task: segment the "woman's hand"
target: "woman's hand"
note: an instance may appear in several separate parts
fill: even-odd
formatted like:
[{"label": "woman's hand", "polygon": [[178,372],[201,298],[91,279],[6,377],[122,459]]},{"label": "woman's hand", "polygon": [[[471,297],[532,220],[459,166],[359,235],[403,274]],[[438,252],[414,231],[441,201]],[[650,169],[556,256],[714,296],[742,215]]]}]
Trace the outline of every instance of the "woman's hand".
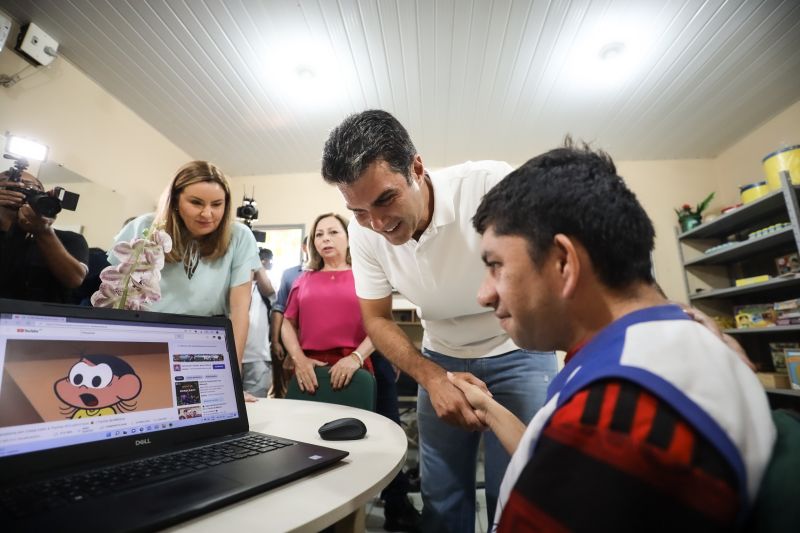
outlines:
[{"label": "woman's hand", "polygon": [[339,390],[348,386],[351,380],[353,375],[360,367],[354,356],[348,355],[335,363],[330,369],[331,383],[333,390]]},{"label": "woman's hand", "polygon": [[258,402],[258,398],[246,391],[244,391],[244,398],[245,402],[251,403]]},{"label": "woman's hand", "polygon": [[298,383],[301,392],[306,392],[312,395],[319,386],[314,369],[317,366],[326,366],[326,363],[301,355],[292,356],[295,367],[295,373]]}]

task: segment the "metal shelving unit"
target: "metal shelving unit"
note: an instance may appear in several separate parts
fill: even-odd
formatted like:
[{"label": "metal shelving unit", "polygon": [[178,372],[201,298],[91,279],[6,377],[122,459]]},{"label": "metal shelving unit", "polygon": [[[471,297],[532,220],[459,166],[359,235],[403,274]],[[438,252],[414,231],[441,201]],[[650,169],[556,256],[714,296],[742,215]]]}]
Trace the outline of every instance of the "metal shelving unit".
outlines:
[{"label": "metal shelving unit", "polygon": [[[781,177],[782,188],[725,214],[712,221],[676,235],[683,270],[686,292],[691,303],[711,315],[733,315],[733,307],[740,305],[769,303],[800,297],[800,273],[778,277],[774,264],[775,257],[800,250],[800,208],[797,203],[800,186],[792,184],[788,173],[784,172]],[[769,349],[769,342],[800,342],[800,324],[760,328],[726,329],[725,332],[736,337],[759,367],[767,371],[773,370]],[[773,277],[767,281],[735,287],[735,279],[770,273]],[[749,233],[779,223],[789,222],[788,226],[758,237],[746,238]],[[719,245],[726,245],[709,253],[705,252]],[[732,237],[739,240],[731,244],[726,244]]]}]

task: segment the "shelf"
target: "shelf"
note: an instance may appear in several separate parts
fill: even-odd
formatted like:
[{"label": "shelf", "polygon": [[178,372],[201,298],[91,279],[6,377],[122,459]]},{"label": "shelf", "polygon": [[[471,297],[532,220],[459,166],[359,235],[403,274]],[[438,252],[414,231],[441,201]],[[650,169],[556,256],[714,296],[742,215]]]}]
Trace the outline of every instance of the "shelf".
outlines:
[{"label": "shelf", "polygon": [[[703,239],[726,236],[750,225],[759,223],[772,214],[781,211],[786,205],[782,190],[776,190],[761,198],[720,216],[714,220],[696,227],[684,233],[678,235],[679,240],[692,239]],[[796,195],[800,187],[792,186]]]},{"label": "shelf", "polygon": [[794,233],[790,226],[774,232],[757,238],[749,239],[738,244],[730,246],[710,254],[706,254],[702,256],[684,263],[685,267],[726,263],[749,256],[756,253],[784,244],[793,242],[794,238]]},{"label": "shelf", "polygon": [[800,285],[800,274],[795,276],[786,278],[773,278],[766,282],[756,283],[739,287],[730,287],[719,289],[708,290],[696,293],[688,297],[693,301],[714,298],[732,298],[747,294],[758,292],[763,292],[775,289],[786,288],[796,285]]},{"label": "shelf", "polygon": [[[773,277],[762,282],[735,286],[735,279],[762,274],[775,275],[774,257],[800,249],[800,185],[790,184],[788,172],[781,175],[781,189],[727,213],[712,221],[677,235],[678,253],[682,264],[683,278],[689,302],[715,317],[729,317],[736,313],[737,305],[774,302],[800,297],[800,273]],[[722,331],[740,342],[757,366],[772,366],[771,348],[768,344],[774,341],[789,342],[800,342],[800,324],[755,328],[729,328]],[[800,409],[800,391],[777,390],[769,394],[771,407],[788,405]],[[757,230],[787,222],[786,226],[757,237],[710,248],[733,237],[741,239]]]},{"label": "shelf", "polygon": [[730,328],[723,330],[723,332],[732,335],[747,334],[766,334],[771,333],[794,332],[800,331],[800,325],[790,325],[788,326],[774,326],[758,328]]},{"label": "shelf", "polygon": [[795,397],[800,398],[800,390],[794,389],[786,389],[766,388],[766,392],[769,394],[791,396]]}]

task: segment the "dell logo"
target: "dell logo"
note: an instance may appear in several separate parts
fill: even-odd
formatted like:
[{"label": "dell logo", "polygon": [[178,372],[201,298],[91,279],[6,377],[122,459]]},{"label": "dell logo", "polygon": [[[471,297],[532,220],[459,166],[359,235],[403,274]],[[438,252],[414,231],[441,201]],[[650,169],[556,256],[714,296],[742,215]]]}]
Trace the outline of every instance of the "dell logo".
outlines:
[{"label": "dell logo", "polygon": [[138,439],[135,441],[135,445],[138,446],[147,445],[151,444],[151,442],[149,438],[145,438],[147,439]]}]

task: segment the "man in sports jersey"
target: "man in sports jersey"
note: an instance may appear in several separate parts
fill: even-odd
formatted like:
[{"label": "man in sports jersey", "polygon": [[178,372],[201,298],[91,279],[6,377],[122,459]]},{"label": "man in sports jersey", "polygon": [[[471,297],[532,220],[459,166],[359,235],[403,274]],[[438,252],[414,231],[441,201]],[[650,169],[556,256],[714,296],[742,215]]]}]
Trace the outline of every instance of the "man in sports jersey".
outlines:
[{"label": "man in sports jersey", "polygon": [[667,301],[654,285],[650,256],[655,241],[652,223],[605,153],[574,144],[568,139],[565,146],[535,157],[509,175],[485,195],[472,222],[482,237],[481,246],[486,272],[477,297],[482,305],[493,308],[503,328],[520,348],[567,351],[566,364],[548,389],[547,402],[527,427],[477,386],[455,375],[447,376],[461,389],[482,420],[513,455],[501,486],[494,527],[499,531],[649,531],[707,531],[730,530],[741,524],[755,496],[771,453],[775,432],[764,391],[753,373],[716,334]]}]

